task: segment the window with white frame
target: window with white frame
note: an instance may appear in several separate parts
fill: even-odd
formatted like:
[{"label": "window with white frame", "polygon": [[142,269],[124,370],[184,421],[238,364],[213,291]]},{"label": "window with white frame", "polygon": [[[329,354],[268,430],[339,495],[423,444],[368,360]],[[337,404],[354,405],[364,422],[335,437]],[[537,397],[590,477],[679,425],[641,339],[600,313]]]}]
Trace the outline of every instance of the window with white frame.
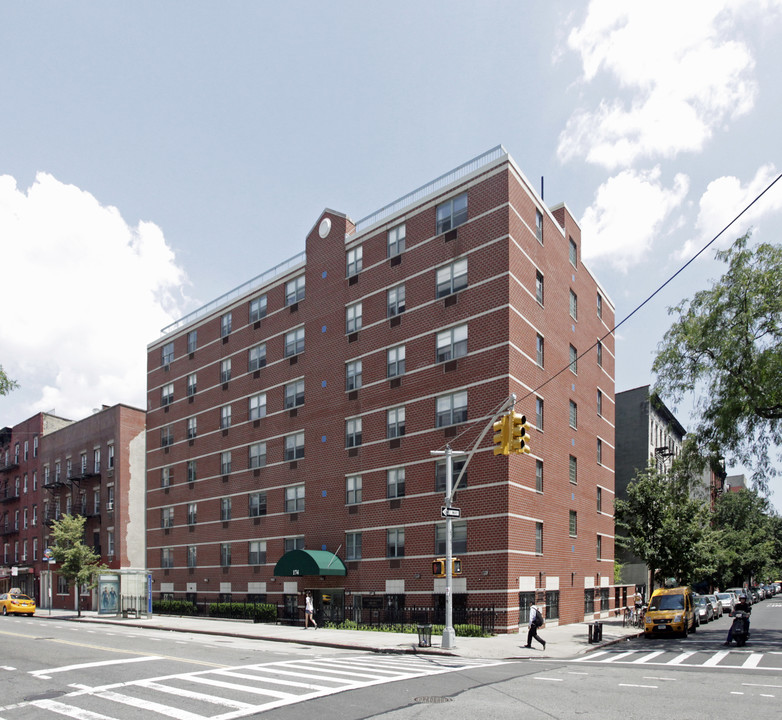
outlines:
[{"label": "window with white frame", "polygon": [[248,511],[249,517],[259,517],[267,515],[267,497],[265,492],[254,492],[249,494],[248,504],[249,503]]},{"label": "window with white frame", "polygon": [[188,504],[187,515],[187,525],[193,525],[197,524],[197,503],[192,502]]},{"label": "window with white frame", "polygon": [[596,559],[601,561],[602,557],[602,536],[597,534],[596,553]]},{"label": "window with white frame", "polygon": [[285,513],[292,513],[303,512],[305,509],[305,486],[302,484],[285,488]]},{"label": "window with white frame", "polygon": [[537,522],[535,529],[535,552],[538,556],[543,554],[543,523]]},{"label": "window with white frame", "polygon": [[347,251],[346,256],[346,276],[351,277],[360,273],[363,267],[363,245],[358,245],[358,246]]},{"label": "window with white frame", "polygon": [[577,245],[571,236],[569,239],[569,258],[570,262],[573,267],[577,267]]},{"label": "window with white frame", "polygon": [[598,486],[596,490],[596,506],[597,512],[602,513],[602,488]]},{"label": "window with white frame", "polygon": [[231,566],[232,547],[231,543],[220,543],[220,562],[222,567],[226,567]]},{"label": "window with white frame", "polygon": [[250,397],[248,402],[249,404],[249,420],[253,421],[266,417],[266,393],[260,393]]},{"label": "window with white frame", "polygon": [[288,461],[298,460],[304,457],[304,432],[300,432],[285,437],[284,445],[285,447],[285,460]]},{"label": "window with white frame", "polygon": [[262,296],[251,299],[249,303],[249,322],[253,323],[265,317],[267,312],[267,294],[260,295]]},{"label": "window with white frame", "polygon": [[537,240],[542,244],[543,242],[543,216],[540,210],[536,209],[535,228],[535,232]]},{"label": "window with white frame", "polygon": [[162,347],[161,356],[161,364],[164,366],[170,365],[174,359],[174,342],[172,341],[167,343]]},{"label": "window with white frame", "polygon": [[436,403],[436,426],[441,427],[461,423],[467,421],[467,391],[461,391],[444,396],[438,397]]},{"label": "window with white frame", "polygon": [[362,557],[362,532],[347,532],[345,536],[346,560],[360,560]]},{"label": "window with white frame", "polygon": [[113,470],[115,459],[115,449],[114,444],[109,443],[107,447],[108,455],[108,468]]},{"label": "window with white frame", "polygon": [[360,388],[362,383],[362,361],[360,360],[350,362],[346,363],[346,391],[356,390]]},{"label": "window with white frame", "polygon": [[446,266],[439,268],[436,273],[436,297],[440,298],[458,292],[467,286],[467,280],[468,262],[465,257]]},{"label": "window with white frame", "polygon": [[266,442],[258,442],[250,445],[249,448],[249,465],[250,469],[260,468],[266,465]]},{"label": "window with white frame", "polygon": [[[468,472],[465,470],[464,474],[459,478],[461,472],[465,465],[465,460],[452,459],[452,483],[455,488],[458,479],[458,488],[462,489],[467,486],[468,476]],[[447,469],[445,460],[438,460],[435,464],[435,492],[446,492],[446,477]]]},{"label": "window with white frame", "polygon": [[466,222],[468,215],[468,197],[466,192],[439,204],[436,209],[436,234],[441,234]]},{"label": "window with white frame", "polygon": [[405,374],[405,358],[406,352],[404,344],[390,349],[387,352],[387,377],[391,378]]},{"label": "window with white frame", "polygon": [[221,475],[229,475],[232,470],[232,450],[221,451]]},{"label": "window with white frame", "polygon": [[230,357],[221,361],[220,368],[220,383],[227,383],[231,379],[232,373],[232,361]]},{"label": "window with white frame", "polygon": [[220,408],[220,429],[226,429],[231,426],[232,410],[232,405],[225,405]]},{"label": "window with white frame", "polygon": [[398,407],[387,410],[387,438],[391,439],[403,436],[405,433],[405,407]]},{"label": "window with white frame", "polygon": [[571,484],[577,484],[578,477],[577,466],[577,459],[575,456],[569,455],[569,480]]},{"label": "window with white frame", "polygon": [[187,471],[187,481],[191,483],[197,481],[197,460],[193,459],[194,460],[188,460],[186,465]]},{"label": "window with white frame", "polygon": [[227,312],[221,316],[221,337],[225,337],[231,333],[232,329],[232,312]]},{"label": "window with white frame", "polygon": [[405,468],[401,467],[387,470],[387,498],[397,498],[404,497],[405,493]]},{"label": "window with white frame", "polygon": [[174,567],[174,557],[173,548],[167,547],[161,549],[161,568],[169,569]]},{"label": "window with white frame", "polygon": [[266,563],[266,552],[267,544],[265,540],[255,540],[249,541],[248,552],[248,565],[260,565]]},{"label": "window with white frame", "polygon": [[305,275],[301,275],[286,283],[286,306],[292,305],[304,299],[305,295]]},{"label": "window with white frame", "polygon": [[173,444],[174,440],[173,428],[169,425],[162,428],[160,432],[161,436],[160,443],[162,447],[166,447]]},{"label": "window with white frame", "polygon": [[404,557],[405,529],[403,528],[389,528],[387,531],[387,558],[399,558]]},{"label": "window with white frame", "polygon": [[285,346],[284,353],[285,357],[290,357],[299,354],[304,351],[305,341],[305,334],[304,327],[300,327],[285,334]]},{"label": "window with white frame", "polygon": [[166,507],[161,509],[161,528],[172,528],[174,525],[174,507]]},{"label": "window with white frame", "polygon": [[387,290],[387,317],[393,317],[404,312],[406,307],[405,298],[405,284],[401,284]]},{"label": "window with white frame", "polygon": [[597,363],[601,368],[603,364],[603,347],[602,342],[598,341],[596,349],[597,353]]},{"label": "window with white frame", "polygon": [[101,472],[101,448],[95,448],[93,452],[93,472],[97,474]]},{"label": "window with white frame", "polygon": [[597,463],[601,465],[603,460],[602,456],[603,452],[603,446],[602,439],[597,438]]},{"label": "window with white frame", "polygon": [[436,339],[437,349],[437,362],[443,362],[467,355],[468,325],[464,324],[439,332]]},{"label": "window with white frame", "polygon": [[351,418],[346,420],[346,447],[348,448],[360,446],[362,443],[362,418]]},{"label": "window with white frame", "polygon": [[174,399],[174,383],[168,383],[161,388],[161,406],[165,406],[173,403]]},{"label": "window with white frame", "polygon": [[225,497],[221,499],[220,505],[221,511],[220,518],[221,516],[221,521],[226,522],[231,520],[232,514],[232,497]]},{"label": "window with white frame", "polygon": [[544,426],[544,401],[541,397],[536,397],[536,429],[543,432]]},{"label": "window with white frame", "polygon": [[197,389],[197,373],[192,373],[187,376],[187,388],[186,392],[188,397],[196,395]]},{"label": "window with white frame", "polygon": [[193,353],[197,348],[198,343],[197,340],[197,329],[188,332],[187,339],[187,347],[188,353]]},{"label": "window with white frame", "polygon": [[406,230],[406,226],[403,222],[402,224],[390,229],[387,234],[387,255],[389,258],[400,254],[405,250]]},{"label": "window with white frame", "polygon": [[572,373],[577,375],[577,369],[578,353],[576,348],[572,345],[569,346],[570,370]]},{"label": "window with white frame", "polygon": [[305,391],[304,384],[304,379],[301,379],[288,383],[284,387],[284,404],[286,409],[294,408],[304,404]]},{"label": "window with white frame", "polygon": [[536,361],[539,366],[542,367],[544,366],[544,339],[539,333],[536,337]]},{"label": "window with white frame", "polygon": [[597,296],[597,313],[598,317],[602,319],[603,301],[601,294],[598,291]]},{"label": "window with white frame", "polygon": [[194,439],[197,435],[197,417],[191,417],[187,419],[187,439]]},{"label": "window with white frame", "polygon": [[[452,521],[452,552],[455,554],[462,554],[467,552],[467,521]],[[435,546],[434,551],[435,555],[444,555],[446,551],[446,523],[437,523],[435,526]]]},{"label": "window with white frame", "polygon": [[603,392],[599,389],[597,391],[597,412],[598,416],[602,416],[603,412]]},{"label": "window with white frame", "polygon": [[362,502],[363,479],[361,475],[346,476],[346,504],[350,505],[354,504],[358,504]]},{"label": "window with white frame", "polygon": [[578,301],[576,293],[571,290],[569,292],[569,308],[570,316],[576,321],[578,317]]},{"label": "window with white frame", "polygon": [[189,545],[187,548],[187,568],[193,568],[197,567],[197,546],[193,545]]},{"label": "window with white frame", "polygon": [[577,511],[571,510],[569,512],[569,535],[572,537],[577,537]]},{"label": "window with white frame", "polygon": [[248,352],[248,370],[250,373],[266,366],[266,343],[261,343],[250,348]]},{"label": "window with white frame", "polygon": [[544,484],[543,479],[543,462],[539,458],[536,462],[536,492],[541,493],[543,492]]},{"label": "window with white frame", "polygon": [[347,306],[346,311],[346,333],[351,333],[356,332],[362,328],[362,319],[363,307],[361,301]]},{"label": "window with white frame", "polygon": [[544,276],[540,271],[536,271],[536,299],[539,304],[544,305]]},{"label": "window with white frame", "polygon": [[574,401],[570,400],[569,403],[569,423],[572,428],[577,429],[577,405]]},{"label": "window with white frame", "polygon": [[288,538],[284,538],[284,552],[289,552],[293,550],[298,550],[305,549],[305,541],[304,537],[290,537]]}]

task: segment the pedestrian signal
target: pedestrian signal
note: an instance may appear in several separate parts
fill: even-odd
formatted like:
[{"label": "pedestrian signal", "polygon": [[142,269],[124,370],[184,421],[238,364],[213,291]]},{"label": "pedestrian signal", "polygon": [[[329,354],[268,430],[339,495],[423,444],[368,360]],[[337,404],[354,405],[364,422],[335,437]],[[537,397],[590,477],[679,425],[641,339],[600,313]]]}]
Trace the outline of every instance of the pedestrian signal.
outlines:
[{"label": "pedestrian signal", "polygon": [[440,558],[432,561],[432,572],[435,577],[445,577],[446,573],[446,564],[444,558]]},{"label": "pedestrian signal", "polygon": [[462,574],[462,570],[461,561],[459,558],[452,558],[452,575],[456,576]]}]

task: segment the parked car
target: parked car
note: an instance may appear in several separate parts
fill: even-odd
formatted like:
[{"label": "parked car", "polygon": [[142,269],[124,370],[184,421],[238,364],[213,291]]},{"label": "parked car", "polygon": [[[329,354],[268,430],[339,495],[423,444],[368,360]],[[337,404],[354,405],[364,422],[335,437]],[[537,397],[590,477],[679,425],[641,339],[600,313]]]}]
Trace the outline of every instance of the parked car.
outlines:
[{"label": "parked car", "polygon": [[693,603],[693,595],[689,587],[679,587],[675,588],[659,588],[653,591],[645,615],[644,636],[649,638],[657,634],[681,634],[686,637],[689,632],[696,632],[698,625],[698,614]]},{"label": "parked car", "polygon": [[714,608],[706,595],[698,595],[694,597],[694,606],[701,623],[707,623],[713,619],[714,619]]},{"label": "parked car", "polygon": [[723,612],[732,613],[736,603],[738,602],[738,598],[736,597],[734,593],[728,592],[721,592],[716,594],[716,598],[720,600],[722,606]]},{"label": "parked car", "polygon": [[723,607],[721,602],[715,594],[711,594],[706,596],[712,606],[713,610],[713,615],[715,619],[721,618],[723,614]]},{"label": "parked car", "polygon": [[763,598],[755,587],[751,587],[753,588],[748,588],[748,592],[747,595],[752,597],[753,604],[760,602]]},{"label": "parked car", "polygon": [[36,612],[36,604],[34,600],[26,595],[16,592],[11,592],[0,595],[0,605],[1,611],[4,616],[18,613],[32,615]]},{"label": "parked car", "polygon": [[747,589],[740,587],[733,588],[728,588],[727,592],[734,592],[738,600],[742,595],[746,597],[748,604],[752,605],[755,601],[751,593],[747,591]]}]

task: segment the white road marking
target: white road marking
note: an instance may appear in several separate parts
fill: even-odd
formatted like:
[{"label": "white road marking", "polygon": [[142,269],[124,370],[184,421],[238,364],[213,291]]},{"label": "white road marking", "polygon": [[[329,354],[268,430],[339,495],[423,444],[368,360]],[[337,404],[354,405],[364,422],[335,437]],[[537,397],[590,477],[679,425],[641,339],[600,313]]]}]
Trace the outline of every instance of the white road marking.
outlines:
[{"label": "white road marking", "polygon": [[28,672],[35,677],[47,678],[52,674],[74,670],[123,664],[165,659],[158,656],[142,656],[137,657],[113,660],[109,660],[71,665],[33,671]]},{"label": "white road marking", "polygon": [[719,651],[703,663],[703,667],[709,667],[718,665],[725,657],[729,655],[729,651]]},{"label": "white road marking", "polygon": [[751,653],[745,661],[742,666],[744,668],[756,668],[764,655],[760,653]]},{"label": "white road marking", "polygon": [[228,698],[219,697],[205,693],[201,693],[163,684],[152,681],[142,681],[137,685],[160,692],[170,694],[181,697],[219,705],[236,709],[250,709],[255,707],[251,704]]},{"label": "white road marking", "polygon": [[618,686],[623,687],[643,688],[652,689],[658,689],[658,686],[654,685],[650,685],[634,684],[619,683]]},{"label": "white road marking", "polygon": [[58,714],[73,718],[76,720],[117,720],[101,714],[67,705],[63,703],[52,700],[38,700],[29,704],[39,708],[49,710]]},{"label": "white road marking", "polygon": [[753,683],[742,683],[743,686],[759,687],[774,688],[782,688],[782,685],[767,684]]},{"label": "white road marking", "polygon": [[633,664],[642,664],[650,661],[655,658],[664,653],[661,649],[660,651],[656,651],[650,652],[640,658],[633,661],[632,660]]},{"label": "white road marking", "polygon": [[680,654],[668,662],[667,664],[672,665],[677,665],[683,663],[684,660],[689,659],[693,655],[694,655],[696,651],[688,651]]},{"label": "white road marking", "polygon": [[179,720],[204,720],[204,716],[178,708],[135,697],[132,697],[109,691],[97,693],[97,696],[110,701],[158,713]]},{"label": "white road marking", "polygon": [[533,676],[534,681],[535,680],[540,680],[557,682],[561,682],[564,680],[561,678],[557,678],[541,676]]}]

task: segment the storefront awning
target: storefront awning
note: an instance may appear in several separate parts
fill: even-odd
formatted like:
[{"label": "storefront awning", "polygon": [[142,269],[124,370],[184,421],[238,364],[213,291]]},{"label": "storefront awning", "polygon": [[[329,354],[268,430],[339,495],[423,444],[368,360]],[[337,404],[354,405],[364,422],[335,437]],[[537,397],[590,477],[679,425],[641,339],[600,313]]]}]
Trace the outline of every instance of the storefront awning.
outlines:
[{"label": "storefront awning", "polygon": [[284,577],[303,576],[346,576],[346,569],[344,564],[333,552],[325,551],[300,549],[287,552],[275,565],[274,576]]}]

